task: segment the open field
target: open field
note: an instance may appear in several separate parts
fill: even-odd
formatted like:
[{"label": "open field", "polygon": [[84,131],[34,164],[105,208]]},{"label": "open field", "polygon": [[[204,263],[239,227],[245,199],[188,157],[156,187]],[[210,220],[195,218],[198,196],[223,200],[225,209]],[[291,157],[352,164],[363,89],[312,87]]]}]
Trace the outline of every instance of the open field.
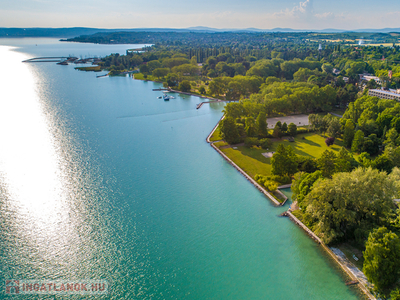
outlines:
[{"label": "open field", "polygon": [[307,133],[303,134],[300,134],[295,137],[295,142],[290,142],[286,140],[282,140],[274,141],[272,145],[268,150],[259,148],[249,148],[245,146],[236,146],[236,150],[222,141],[214,144],[241,168],[253,178],[256,174],[267,175],[265,176],[271,175],[271,158],[267,158],[262,155],[262,153],[269,152],[275,152],[279,144],[289,145],[292,146],[296,154],[315,158],[319,158],[324,151],[328,149],[336,153],[337,154],[343,144],[341,140],[336,140],[334,145],[328,148],[325,143],[325,137],[315,133]]}]

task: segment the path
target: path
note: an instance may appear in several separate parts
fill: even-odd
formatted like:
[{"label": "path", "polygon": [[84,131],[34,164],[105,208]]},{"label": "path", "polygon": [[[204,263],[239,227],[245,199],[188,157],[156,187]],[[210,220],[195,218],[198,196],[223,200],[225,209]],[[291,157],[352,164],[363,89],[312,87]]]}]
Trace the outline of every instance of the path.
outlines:
[{"label": "path", "polygon": [[279,121],[283,124],[285,122],[286,122],[288,126],[290,123],[294,123],[297,126],[302,126],[309,125],[308,119],[308,115],[303,115],[296,115],[277,117],[271,118],[267,118],[268,128],[274,128],[277,122]]}]

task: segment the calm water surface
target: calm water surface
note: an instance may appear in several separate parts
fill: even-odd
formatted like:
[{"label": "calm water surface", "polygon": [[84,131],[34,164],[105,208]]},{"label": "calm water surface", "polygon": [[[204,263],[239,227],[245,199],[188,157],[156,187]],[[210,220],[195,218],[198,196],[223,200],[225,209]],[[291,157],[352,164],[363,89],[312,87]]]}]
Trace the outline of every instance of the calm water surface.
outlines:
[{"label": "calm water surface", "polygon": [[[76,71],[74,65],[60,66],[53,63],[25,64],[20,61],[30,57],[70,55],[80,56],[105,55],[112,52],[122,53],[138,45],[107,46],[86,44],[65,44],[52,39],[14,39],[0,41],[0,148],[0,298],[9,298],[4,293],[4,279],[106,279],[110,284],[110,292],[105,299],[357,299],[355,292],[344,285],[341,275],[316,244],[288,219],[277,217],[282,210],[274,208],[266,198],[217,154],[204,140],[222,115],[223,104],[204,105],[200,110],[194,109],[200,98],[177,96],[168,102],[156,98],[161,94],[151,90],[160,84],[133,80],[128,77],[96,78],[96,74]],[[63,299],[59,296],[48,296],[52,299]]]}]

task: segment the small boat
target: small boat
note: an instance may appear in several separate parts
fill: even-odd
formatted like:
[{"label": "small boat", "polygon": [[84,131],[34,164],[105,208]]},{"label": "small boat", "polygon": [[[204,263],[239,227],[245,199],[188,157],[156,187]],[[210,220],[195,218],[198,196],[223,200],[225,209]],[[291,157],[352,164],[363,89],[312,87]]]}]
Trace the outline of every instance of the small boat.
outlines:
[{"label": "small boat", "polygon": [[164,100],[165,101],[169,101],[170,99],[168,95],[164,94],[163,98]]},{"label": "small boat", "polygon": [[162,96],[160,96],[156,98],[161,99],[162,99]]},{"label": "small boat", "polygon": [[68,62],[64,60],[65,61],[58,62],[57,65],[68,65]]}]

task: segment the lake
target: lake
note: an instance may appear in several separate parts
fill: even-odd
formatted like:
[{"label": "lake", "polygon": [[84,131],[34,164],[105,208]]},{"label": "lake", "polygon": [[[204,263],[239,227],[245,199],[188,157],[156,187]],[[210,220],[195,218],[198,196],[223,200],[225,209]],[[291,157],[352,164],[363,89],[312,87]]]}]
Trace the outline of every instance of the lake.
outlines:
[{"label": "lake", "polygon": [[[122,53],[139,45],[103,45],[63,43],[53,39],[0,39],[0,140],[0,279],[2,291],[6,279],[35,280],[107,280],[109,293],[100,297],[107,299],[358,299],[357,292],[344,284],[344,279],[335,264],[330,261],[318,245],[288,219],[278,216],[286,208],[276,208],[255,188],[206,143],[205,138],[222,116],[223,103],[214,103],[195,110],[201,98],[177,95],[168,102],[158,98],[162,92],[153,92],[160,84],[135,80],[130,77],[112,77],[96,78],[96,73],[76,71],[73,65],[63,66],[52,63],[21,63],[24,59],[42,56],[102,56],[112,53]],[[43,295],[43,299],[55,297]]]}]

